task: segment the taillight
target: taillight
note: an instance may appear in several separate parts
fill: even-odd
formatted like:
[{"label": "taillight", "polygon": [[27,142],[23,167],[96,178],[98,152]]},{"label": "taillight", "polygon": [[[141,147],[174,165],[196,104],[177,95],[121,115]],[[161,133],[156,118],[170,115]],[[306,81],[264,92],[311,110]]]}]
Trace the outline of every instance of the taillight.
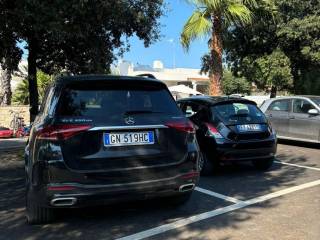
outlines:
[{"label": "taillight", "polygon": [[76,187],[70,186],[48,186],[47,190],[52,191],[71,191],[76,189]]},{"label": "taillight", "polygon": [[197,177],[201,174],[198,172],[193,171],[193,172],[188,173],[181,176],[182,179],[188,179]]},{"label": "taillight", "polygon": [[169,128],[173,128],[180,131],[190,133],[195,133],[195,128],[193,124],[190,120],[186,120],[188,121],[175,121],[167,123],[166,124]]},{"label": "taillight", "polygon": [[42,129],[37,132],[37,139],[54,140],[64,140],[76,135],[81,132],[85,131],[91,128],[91,126],[89,125],[76,125],[68,124],[65,124],[61,125],[54,125],[48,126]]},{"label": "taillight", "polygon": [[224,138],[221,134],[213,125],[209,123],[205,123],[206,127],[207,125],[208,130],[206,134],[206,136],[213,137],[217,139],[222,139]]}]

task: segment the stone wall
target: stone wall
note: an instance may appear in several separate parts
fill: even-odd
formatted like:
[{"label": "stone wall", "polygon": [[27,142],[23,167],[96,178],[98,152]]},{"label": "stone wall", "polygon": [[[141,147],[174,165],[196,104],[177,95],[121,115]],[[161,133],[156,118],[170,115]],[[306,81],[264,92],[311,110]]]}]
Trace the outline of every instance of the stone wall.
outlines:
[{"label": "stone wall", "polygon": [[30,117],[29,110],[29,106],[7,106],[3,107],[0,107],[0,126],[8,127],[9,129],[10,125],[11,120],[12,122],[13,116],[10,112],[11,111],[17,112],[21,113],[19,115],[24,118],[24,122],[28,125],[30,124]]}]

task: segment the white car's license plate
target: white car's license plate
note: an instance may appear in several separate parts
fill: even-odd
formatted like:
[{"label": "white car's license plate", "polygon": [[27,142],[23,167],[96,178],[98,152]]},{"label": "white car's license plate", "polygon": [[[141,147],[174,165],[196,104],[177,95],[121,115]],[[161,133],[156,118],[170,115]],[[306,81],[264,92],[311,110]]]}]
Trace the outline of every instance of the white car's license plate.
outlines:
[{"label": "white car's license plate", "polygon": [[154,132],[152,131],[149,131],[145,132],[137,132],[117,133],[104,133],[104,137],[103,138],[105,147],[106,146],[115,146],[136,145],[141,145],[154,144]]},{"label": "white car's license plate", "polygon": [[261,125],[259,124],[246,124],[242,125],[237,125],[238,130],[241,132],[259,131],[261,131]]}]

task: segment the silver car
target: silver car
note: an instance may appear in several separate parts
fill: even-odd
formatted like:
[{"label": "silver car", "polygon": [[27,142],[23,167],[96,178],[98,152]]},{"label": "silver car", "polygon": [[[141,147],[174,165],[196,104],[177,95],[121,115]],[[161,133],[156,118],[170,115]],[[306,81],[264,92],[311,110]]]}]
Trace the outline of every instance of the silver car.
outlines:
[{"label": "silver car", "polygon": [[272,126],[277,133],[278,138],[284,139],[295,140],[310,142],[320,143],[320,96],[294,96],[290,97],[283,97],[271,99],[266,100],[260,107],[270,121]]}]

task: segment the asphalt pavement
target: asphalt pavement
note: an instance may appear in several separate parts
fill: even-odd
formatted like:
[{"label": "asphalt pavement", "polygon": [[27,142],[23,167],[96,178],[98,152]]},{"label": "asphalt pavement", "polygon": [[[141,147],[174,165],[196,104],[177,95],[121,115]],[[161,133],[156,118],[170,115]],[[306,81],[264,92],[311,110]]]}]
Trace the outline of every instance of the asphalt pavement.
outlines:
[{"label": "asphalt pavement", "polygon": [[0,139],[0,151],[12,150],[15,149],[20,150],[18,149],[23,149],[26,144],[27,140],[27,138],[11,138],[9,139]]},{"label": "asphalt pavement", "polygon": [[268,172],[260,172],[254,169],[250,164],[228,165],[222,167],[217,175],[206,177],[202,177],[190,201],[185,205],[177,208],[160,201],[138,202],[98,208],[75,209],[59,211],[58,218],[54,224],[31,226],[27,224],[24,215],[24,175],[22,151],[0,151],[0,239],[26,239],[30,240],[51,239],[121,239],[125,240],[138,239],[215,239],[219,240],[240,239],[295,239],[320,240],[320,145],[309,145],[284,142],[278,146],[277,162]]}]

